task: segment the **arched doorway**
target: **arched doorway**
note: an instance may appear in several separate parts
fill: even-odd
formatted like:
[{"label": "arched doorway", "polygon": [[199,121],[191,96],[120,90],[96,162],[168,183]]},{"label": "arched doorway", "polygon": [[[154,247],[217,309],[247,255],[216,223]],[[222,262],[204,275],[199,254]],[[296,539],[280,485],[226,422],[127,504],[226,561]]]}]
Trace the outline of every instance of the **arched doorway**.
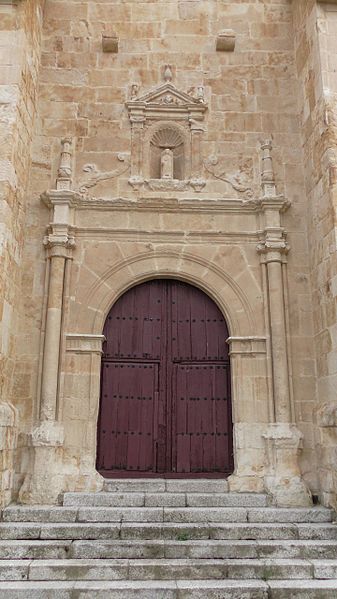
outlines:
[{"label": "arched doorway", "polygon": [[98,428],[97,468],[104,477],[127,476],[163,476],[174,477],[223,476],[233,471],[233,463],[229,357],[227,344],[228,330],[223,316],[216,304],[201,290],[191,285],[174,280],[157,279],[135,286],[125,293],[110,310],[103,331],[106,339],[103,349],[101,395]]}]

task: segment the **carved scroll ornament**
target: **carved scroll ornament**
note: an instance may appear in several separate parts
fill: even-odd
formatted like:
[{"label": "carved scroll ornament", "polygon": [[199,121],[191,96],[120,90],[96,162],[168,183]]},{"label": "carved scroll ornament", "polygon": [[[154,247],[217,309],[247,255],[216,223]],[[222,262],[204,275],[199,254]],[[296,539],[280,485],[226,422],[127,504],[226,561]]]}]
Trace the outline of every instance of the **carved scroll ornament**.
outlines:
[{"label": "carved scroll ornament", "polygon": [[83,166],[83,172],[88,173],[92,176],[83,183],[82,183],[79,189],[79,192],[84,195],[88,195],[88,190],[96,186],[99,182],[106,181],[118,177],[128,171],[130,167],[130,160],[128,155],[120,153],[116,158],[123,164],[118,168],[114,169],[110,171],[99,171],[95,164],[87,164]]},{"label": "carved scroll ornament", "polygon": [[249,178],[246,172],[241,168],[237,172],[229,173],[226,169],[219,165],[219,161],[218,157],[213,155],[204,161],[204,165],[207,172],[215,178],[225,182],[229,184],[232,188],[240,194],[243,194],[244,198],[250,199],[253,195],[253,190],[251,186]]}]

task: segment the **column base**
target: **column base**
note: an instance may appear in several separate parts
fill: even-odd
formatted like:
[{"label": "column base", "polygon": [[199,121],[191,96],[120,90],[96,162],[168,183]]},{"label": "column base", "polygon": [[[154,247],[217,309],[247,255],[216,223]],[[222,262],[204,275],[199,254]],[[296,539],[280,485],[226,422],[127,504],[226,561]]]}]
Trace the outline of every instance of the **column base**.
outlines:
[{"label": "column base", "polygon": [[268,463],[264,480],[266,490],[272,497],[274,505],[281,507],[308,507],[312,505],[312,497],[301,476],[298,460],[298,455],[301,448],[302,436],[300,432],[295,425],[288,423],[279,423],[275,424],[270,424],[264,436]]},{"label": "column base", "polygon": [[82,471],[80,465],[77,469],[71,464],[65,462],[64,457],[63,441],[64,435],[63,427],[60,423],[52,421],[45,421],[33,430],[31,437],[32,465],[31,473],[27,474],[19,493],[19,502],[27,504],[57,504],[63,493],[67,491],[76,491],[97,492],[103,489],[103,479],[94,468],[86,468]]}]

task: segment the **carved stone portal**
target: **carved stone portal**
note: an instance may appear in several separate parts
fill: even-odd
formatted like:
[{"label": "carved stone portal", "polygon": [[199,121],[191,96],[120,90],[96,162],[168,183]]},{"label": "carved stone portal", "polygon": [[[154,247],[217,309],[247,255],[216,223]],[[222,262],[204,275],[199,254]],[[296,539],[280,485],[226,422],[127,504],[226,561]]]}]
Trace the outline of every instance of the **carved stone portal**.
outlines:
[{"label": "carved stone portal", "polygon": [[134,94],[136,90],[133,85],[131,98],[127,105],[131,126],[131,174],[129,182],[135,189],[147,188],[164,191],[170,190],[183,191],[191,186],[197,191],[201,191],[205,184],[202,172],[203,167],[201,153],[201,138],[204,131],[204,116],[207,109],[204,99],[203,87],[199,85],[196,97],[179,90],[167,79],[165,83],[146,94],[138,97]]}]

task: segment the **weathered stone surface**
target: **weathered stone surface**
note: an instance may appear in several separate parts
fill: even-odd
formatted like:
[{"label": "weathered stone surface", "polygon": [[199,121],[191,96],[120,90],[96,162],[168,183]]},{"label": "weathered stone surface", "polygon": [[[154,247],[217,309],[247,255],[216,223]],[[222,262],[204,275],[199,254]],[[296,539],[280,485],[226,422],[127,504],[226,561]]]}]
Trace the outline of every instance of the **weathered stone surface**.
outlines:
[{"label": "weathered stone surface", "polygon": [[58,507],[44,506],[38,507],[10,506],[3,510],[2,515],[2,519],[7,522],[22,522],[26,521],[31,522],[75,522],[77,515],[77,509]]},{"label": "weathered stone surface", "polygon": [[280,508],[278,509],[269,508],[265,509],[248,509],[248,521],[251,522],[297,522],[310,523],[331,522],[333,518],[333,513],[331,510],[319,508],[307,509],[284,509]]},{"label": "weathered stone surface", "polygon": [[[258,3],[230,1],[109,2],[40,0],[0,4],[0,323],[0,500],[2,507],[19,498],[23,503],[56,503],[59,495],[68,492],[117,491],[136,495],[129,501],[135,509],[145,506],[145,492],[151,491],[146,506],[184,507],[183,497],[155,498],[160,493],[185,494],[186,505],[203,505],[213,521],[214,509],[232,505],[227,492],[253,492],[251,507],[264,504],[259,495],[267,489],[275,506],[310,505],[312,492],[327,506],[337,507],[336,445],[337,326],[336,193],[337,178],[336,135],[336,4],[305,0]],[[121,480],[104,482],[95,467],[103,324],[113,302],[135,283],[167,276],[201,287],[216,302],[229,324],[235,470],[228,480]],[[165,81],[177,88],[156,105],[155,122],[185,130],[183,149],[184,179],[174,179],[173,165],[157,179],[149,155],[152,122],[151,109],[136,98],[152,97]],[[235,53],[216,52],[218,34],[226,30],[235,41]],[[122,499],[84,498],[88,506],[118,506]],[[102,39],[118,38],[118,54],[102,53]],[[58,519],[41,511],[30,516],[35,522]],[[212,499],[188,497],[193,492],[214,494]],[[308,521],[323,522],[325,517],[317,511]],[[65,504],[77,506],[78,498],[66,495]],[[176,90],[192,100],[187,109]],[[245,507],[243,496],[237,498],[233,508]],[[49,204],[39,202],[41,194],[48,191]],[[262,516],[249,510],[248,521]],[[22,511],[11,517],[19,522]]]},{"label": "weathered stone surface", "polygon": [[243,508],[168,508],[164,508],[163,514],[164,522],[247,522],[247,510]]}]

